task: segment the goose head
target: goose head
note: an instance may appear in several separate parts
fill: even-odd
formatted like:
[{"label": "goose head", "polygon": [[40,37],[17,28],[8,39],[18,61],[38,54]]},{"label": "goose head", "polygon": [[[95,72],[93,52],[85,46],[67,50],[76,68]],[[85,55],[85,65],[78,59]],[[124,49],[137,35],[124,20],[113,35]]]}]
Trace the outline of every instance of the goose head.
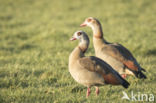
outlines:
[{"label": "goose head", "polygon": [[101,26],[100,22],[95,18],[91,17],[87,17],[89,18],[84,19],[86,20],[79,26],[83,27],[87,26],[93,28],[91,29],[98,27],[96,26]]},{"label": "goose head", "polygon": [[87,49],[89,45],[89,39],[87,34],[83,31],[80,30],[75,32],[70,40],[72,41],[77,40],[79,40],[79,46],[84,53]]}]

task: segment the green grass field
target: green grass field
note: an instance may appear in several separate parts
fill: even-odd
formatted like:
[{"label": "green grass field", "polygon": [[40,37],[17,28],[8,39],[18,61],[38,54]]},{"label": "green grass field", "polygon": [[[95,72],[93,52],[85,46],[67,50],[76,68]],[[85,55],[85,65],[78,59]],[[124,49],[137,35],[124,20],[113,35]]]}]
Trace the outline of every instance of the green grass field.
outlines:
[{"label": "green grass field", "polygon": [[[156,99],[156,9],[155,0],[97,0],[93,1],[89,0],[0,0],[0,103],[85,103],[126,103],[131,101],[121,99],[123,90],[130,96],[132,91],[136,94],[141,93],[153,94]],[[86,54],[88,56],[95,55],[92,43],[92,32],[90,28],[80,28],[79,26],[85,19],[90,16],[98,18],[102,23],[105,39],[111,42],[116,42],[120,43],[129,49],[143,67],[147,70],[146,74],[149,79],[141,80],[131,76],[126,79],[132,84],[127,90],[120,86],[111,86],[109,85],[100,87],[100,94],[97,98],[95,94],[93,87],[91,95],[87,100],[85,97],[87,88],[75,82],[68,71],[68,59],[69,55],[79,42],[70,42],[69,39],[76,30],[83,30],[88,33],[91,41],[89,48]]]}]

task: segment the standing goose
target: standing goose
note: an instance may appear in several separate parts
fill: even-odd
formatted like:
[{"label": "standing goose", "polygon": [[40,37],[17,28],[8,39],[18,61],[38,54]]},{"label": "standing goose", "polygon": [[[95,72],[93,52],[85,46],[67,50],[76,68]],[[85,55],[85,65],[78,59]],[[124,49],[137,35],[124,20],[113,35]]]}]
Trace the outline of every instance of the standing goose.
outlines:
[{"label": "standing goose", "polygon": [[93,56],[87,57],[85,57],[84,53],[85,53],[89,45],[89,39],[86,33],[82,31],[76,31],[73,36],[70,40],[79,40],[79,44],[72,52],[69,57],[69,71],[73,78],[79,83],[87,87],[87,89],[88,87],[86,96],[87,98],[90,94],[90,88],[91,86],[95,86],[96,90],[96,95],[100,94],[99,93],[99,91],[98,86],[108,84],[117,85],[121,85],[126,88],[128,88],[129,84],[129,83],[120,76],[112,67],[102,60],[98,58]]},{"label": "standing goose", "polygon": [[137,61],[130,52],[130,51],[120,44],[114,43],[110,43],[106,41],[103,37],[103,34],[102,27],[99,21],[96,19],[92,17],[89,17],[80,25],[81,27],[88,26],[92,28],[93,32],[93,42],[96,56],[107,62],[110,65],[120,73],[124,79],[126,76],[127,75],[134,75],[139,78],[146,78],[146,77],[142,72],[142,70],[145,71],[139,64]]}]

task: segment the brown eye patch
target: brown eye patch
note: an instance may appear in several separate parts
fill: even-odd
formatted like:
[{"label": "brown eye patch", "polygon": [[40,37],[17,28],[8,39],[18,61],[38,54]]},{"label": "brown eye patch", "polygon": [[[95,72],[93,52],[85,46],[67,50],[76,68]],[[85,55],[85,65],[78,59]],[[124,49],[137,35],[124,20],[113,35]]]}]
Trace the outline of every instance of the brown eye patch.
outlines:
[{"label": "brown eye patch", "polygon": [[79,36],[83,33],[80,32],[78,32],[77,35]]},{"label": "brown eye patch", "polygon": [[93,19],[87,19],[87,22],[89,22]]}]

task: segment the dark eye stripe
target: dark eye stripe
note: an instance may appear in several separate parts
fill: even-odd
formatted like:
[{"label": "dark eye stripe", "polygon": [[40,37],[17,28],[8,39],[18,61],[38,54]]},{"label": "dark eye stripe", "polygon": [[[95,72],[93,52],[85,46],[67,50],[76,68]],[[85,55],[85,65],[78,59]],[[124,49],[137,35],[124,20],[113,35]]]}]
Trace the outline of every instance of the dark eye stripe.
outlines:
[{"label": "dark eye stripe", "polygon": [[80,32],[78,32],[78,36],[79,36],[83,33]]},{"label": "dark eye stripe", "polygon": [[93,19],[89,19],[87,21],[89,22]]}]

